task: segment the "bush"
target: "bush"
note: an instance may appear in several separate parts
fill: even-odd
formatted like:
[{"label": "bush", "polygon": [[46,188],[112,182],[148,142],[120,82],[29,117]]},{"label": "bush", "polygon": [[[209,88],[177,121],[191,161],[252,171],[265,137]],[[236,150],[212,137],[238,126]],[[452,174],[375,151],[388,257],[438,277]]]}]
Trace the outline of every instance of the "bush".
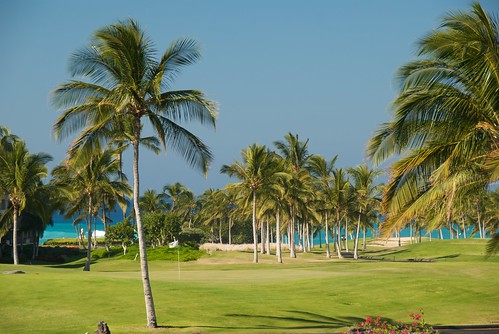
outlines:
[{"label": "bush", "polygon": [[201,229],[197,228],[187,228],[185,229],[184,229],[179,233],[178,238],[179,243],[185,246],[188,246],[192,248],[199,248],[199,245],[207,241],[208,236],[207,236],[206,232]]},{"label": "bush", "polygon": [[[202,251],[190,247],[182,246],[174,248],[170,248],[167,246],[162,247],[150,248],[147,249],[147,256],[149,261],[160,260],[171,261],[175,261],[180,260],[181,262],[194,261],[200,258],[204,254]],[[134,260],[137,253],[139,253],[138,247],[135,245],[130,247],[127,254],[121,258]]]}]

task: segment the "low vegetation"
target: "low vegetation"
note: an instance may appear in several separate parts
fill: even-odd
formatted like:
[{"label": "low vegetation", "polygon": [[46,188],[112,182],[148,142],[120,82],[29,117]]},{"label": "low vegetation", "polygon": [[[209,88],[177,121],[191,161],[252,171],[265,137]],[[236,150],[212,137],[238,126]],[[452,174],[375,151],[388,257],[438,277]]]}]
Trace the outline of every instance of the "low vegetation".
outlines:
[{"label": "low vegetation", "polygon": [[[433,259],[435,262],[402,262],[325,258],[324,249],[316,248],[310,253],[300,253],[297,258],[289,258],[289,253],[284,251],[282,264],[276,264],[274,256],[262,254],[258,265],[252,263],[253,252],[203,252],[199,260],[186,262],[155,260],[149,262],[159,327],[154,333],[269,333],[338,332],[347,330],[370,316],[382,315],[384,320],[406,319],[409,313],[424,308],[426,322],[432,325],[497,324],[499,320],[496,310],[499,288],[497,284],[499,257],[484,257],[485,240],[434,241],[394,248],[369,247],[365,256],[403,259],[416,258]],[[14,269],[24,271],[25,275],[1,275],[2,285],[10,287],[0,291],[2,320],[0,324],[0,332],[11,333],[41,332],[60,333],[78,333],[93,332],[98,322],[103,320],[107,322],[112,333],[149,333],[144,324],[143,296],[140,285],[140,261],[123,257],[119,247],[114,256],[106,257],[103,248],[101,256],[92,256],[92,272],[81,272],[85,262],[85,254],[77,261],[61,264],[37,265],[0,265],[0,273]],[[162,253],[183,254],[184,247],[170,249],[147,249],[153,259],[156,250]],[[23,322],[19,321],[19,314],[23,314]]]}]

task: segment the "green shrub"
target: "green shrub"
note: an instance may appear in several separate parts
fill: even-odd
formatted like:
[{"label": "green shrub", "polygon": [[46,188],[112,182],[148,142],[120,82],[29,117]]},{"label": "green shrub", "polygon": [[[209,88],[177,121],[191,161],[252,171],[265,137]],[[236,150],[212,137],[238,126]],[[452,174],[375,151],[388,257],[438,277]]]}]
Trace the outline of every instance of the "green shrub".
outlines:
[{"label": "green shrub", "polygon": [[[181,262],[194,261],[200,258],[204,253],[204,252],[194,248],[184,246],[180,246],[175,248],[170,248],[167,246],[163,246],[165,247],[147,248],[147,254],[148,260],[153,261],[158,260],[171,261],[175,261],[180,260]],[[138,247],[139,246],[135,245],[130,247],[128,253],[121,258],[128,259],[134,259],[139,252]]]}]

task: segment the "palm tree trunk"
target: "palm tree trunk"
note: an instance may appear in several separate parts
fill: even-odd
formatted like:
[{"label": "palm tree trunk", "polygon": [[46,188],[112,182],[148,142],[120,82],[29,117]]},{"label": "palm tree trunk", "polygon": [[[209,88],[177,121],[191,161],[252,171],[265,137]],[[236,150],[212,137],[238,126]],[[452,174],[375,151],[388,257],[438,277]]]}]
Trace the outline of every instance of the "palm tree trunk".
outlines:
[{"label": "palm tree trunk", "polygon": [[345,248],[346,252],[349,252],[348,241],[348,218],[346,218],[345,223]]},{"label": "palm tree trunk", "polygon": [[343,258],[343,257],[341,253],[341,239],[340,241],[341,235],[341,226],[340,215],[338,211],[337,216],[337,234],[336,238],[337,250],[337,255],[339,259]]},{"label": "palm tree trunk", "polygon": [[265,231],[264,227],[265,225],[265,221],[262,219],[260,223],[260,235],[261,241],[260,246],[261,246],[260,250],[261,254],[264,254],[265,252]]},{"label": "palm tree trunk", "polygon": [[252,217],[253,239],[254,245],[254,256],[253,261],[254,263],[258,263],[258,242],[257,235],[256,216],[256,200],[257,202],[256,196],[256,192],[257,191],[253,190],[253,198]]},{"label": "palm tree trunk", "polygon": [[294,210],[293,205],[290,210],[291,213],[289,229],[290,239],[289,237],[290,256],[292,258],[296,258],[295,236],[295,221]]},{"label": "palm tree trunk", "polygon": [[365,226],[363,229],[363,251],[365,251],[367,247],[367,238],[366,233],[367,235],[367,230]]},{"label": "palm tree trunk", "polygon": [[17,243],[18,222],[19,220],[19,209],[16,203],[13,206],[13,232],[12,236],[13,258],[14,265],[18,265],[19,263],[19,259]]},{"label": "palm tree trunk", "polygon": [[266,253],[269,255],[271,255],[270,244],[270,225],[268,219],[266,221]]},{"label": "palm tree trunk", "polygon": [[326,253],[326,257],[329,258],[331,257],[329,243],[329,231],[328,218],[328,214],[326,211],[325,216],[325,241]]},{"label": "palm tree trunk", "polygon": [[222,218],[219,218],[219,243],[222,244],[223,244],[222,235]]},{"label": "palm tree trunk", "polygon": [[150,328],[157,328],[157,323],[156,316],[148,269],[148,264],[146,246],[146,242],[142,224],[141,214],[139,206],[139,159],[140,122],[140,118],[135,118],[133,148],[134,152],[133,167],[133,175],[134,179],[133,186],[133,198],[136,222],[137,226],[137,232],[139,243],[139,248],[141,272],[144,293],[147,321],[147,326]]},{"label": "palm tree trunk", "polygon": [[359,214],[356,231],[355,241],[354,248],[354,259],[358,259],[358,244],[360,231],[360,227],[361,219],[362,209],[360,209]]},{"label": "palm tree trunk", "polygon": [[276,217],[276,254],[278,261],[278,263],[282,263],[281,243],[280,221],[280,219],[279,210],[277,210]]},{"label": "palm tree trunk", "polygon": [[[228,244],[231,245],[231,233],[232,221],[232,217],[229,217],[228,233]],[[190,225],[190,222],[189,223]]]},{"label": "palm tree trunk", "polygon": [[90,271],[91,250],[92,246],[92,226],[91,215],[92,201],[92,197],[89,193],[88,206],[89,206],[87,215],[86,219],[87,227],[87,257],[86,262],[84,267],[84,271]]}]

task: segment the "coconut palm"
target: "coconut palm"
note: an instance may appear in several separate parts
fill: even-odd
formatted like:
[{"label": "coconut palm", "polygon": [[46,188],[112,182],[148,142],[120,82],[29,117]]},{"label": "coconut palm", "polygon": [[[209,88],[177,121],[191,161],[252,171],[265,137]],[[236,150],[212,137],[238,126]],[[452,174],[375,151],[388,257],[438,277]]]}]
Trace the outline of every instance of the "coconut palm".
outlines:
[{"label": "coconut palm", "polygon": [[290,177],[286,179],[285,187],[286,189],[286,199],[289,206],[290,214],[290,221],[288,225],[289,234],[290,256],[294,258],[296,256],[295,233],[295,223],[296,216],[301,210],[306,208],[307,194],[311,194],[310,192],[311,180],[307,177],[311,174],[304,170],[307,166],[308,161],[311,156],[308,151],[308,139],[304,142],[299,140],[299,136],[289,133],[284,137],[284,141],[275,141],[274,144],[280,157],[285,160],[288,166],[286,171]]},{"label": "coconut palm", "polygon": [[254,253],[253,262],[258,264],[258,247],[257,224],[257,200],[259,195],[265,188],[272,187],[274,180],[280,171],[278,161],[274,158],[272,153],[267,149],[265,145],[261,146],[254,144],[241,152],[242,158],[242,162],[235,162],[231,165],[223,165],[220,171],[232,177],[238,178],[241,182],[233,184],[232,187],[246,193],[249,200],[252,204],[252,223],[253,233]]},{"label": "coconut palm", "polygon": [[308,167],[312,176],[316,179],[317,195],[317,212],[321,212],[324,217],[325,227],[324,225],[325,233],[325,237],[326,257],[330,259],[329,234],[330,232],[328,219],[331,208],[331,200],[329,196],[331,187],[332,174],[337,157],[336,155],[329,163],[321,155],[312,155],[310,158]]},{"label": "coconut palm", "polygon": [[51,156],[43,153],[35,154],[30,154],[27,149],[24,142],[17,139],[13,141],[9,141],[8,145],[3,143],[0,146],[0,192],[7,195],[11,205],[13,226],[12,224],[13,234],[12,242],[13,250],[13,260],[15,265],[19,264],[19,259],[17,245],[18,244],[17,237],[19,218],[26,206],[27,201],[33,196],[41,186],[41,180],[47,176],[47,168],[45,164],[52,160]]},{"label": "coconut palm", "polygon": [[165,185],[163,188],[163,192],[165,195],[165,197],[169,199],[172,203],[170,208],[171,210],[172,211],[176,209],[176,205],[178,202],[183,193],[184,193],[189,190],[184,186],[178,182],[177,182],[173,184]]},{"label": "coconut palm", "polygon": [[72,215],[80,211],[86,212],[87,235],[87,260],[84,268],[85,272],[90,270],[92,230],[92,223],[96,217],[103,198],[120,198],[122,194],[131,195],[131,190],[124,175],[120,173],[120,162],[118,158],[118,154],[116,150],[103,150],[105,151],[93,152],[90,157],[83,155],[75,156],[71,159],[64,161],[59,165],[55,167],[51,174],[54,176],[54,185],[58,185],[66,191],[72,199],[69,203],[73,203],[72,207],[67,208],[68,214]]},{"label": "coconut palm", "polygon": [[[368,154],[378,163],[394,155],[401,155],[400,159],[391,165],[390,179],[383,197],[383,206],[388,215],[384,225],[385,236],[402,226],[434,203],[446,203],[442,207],[452,208],[451,202],[475,190],[486,187],[490,183],[499,179],[499,119],[498,115],[499,97],[499,35],[497,18],[488,15],[476,2],[469,11],[447,14],[439,28],[434,30],[419,41],[418,59],[402,67],[398,74],[401,90],[393,104],[394,115],[391,121],[382,125],[368,147]],[[443,219],[449,219],[450,211],[440,210]]]},{"label": "coconut palm", "polygon": [[[139,147],[144,121],[148,121],[155,134],[165,149],[167,144],[175,151],[180,152],[190,165],[198,168],[206,173],[212,157],[210,150],[199,138],[182,126],[180,122],[198,121],[202,124],[215,125],[216,105],[205,98],[202,92],[195,90],[185,90],[177,91],[169,90],[174,79],[183,67],[192,64],[200,58],[199,44],[191,39],[180,39],[172,42],[159,60],[155,60],[155,50],[151,41],[135,21],[130,19],[97,30],[92,39],[90,46],[79,50],[72,56],[70,66],[72,75],[82,79],[60,85],[54,92],[54,104],[64,111],[54,124],[54,131],[57,138],[64,138],[73,133],[83,129],[81,133],[71,144],[70,151],[77,151],[87,145],[96,146],[99,140],[109,140],[121,133],[128,135],[133,147],[133,198],[139,245],[140,261],[148,327],[157,327],[157,323],[149,275],[146,249],[139,203]],[[131,133],[124,125],[132,125]]]},{"label": "coconut palm", "polygon": [[158,193],[152,189],[147,189],[139,199],[139,205],[142,211],[146,213],[153,213],[162,211],[165,208],[166,204],[164,201],[164,197],[165,197],[163,193]]},{"label": "coconut palm", "polygon": [[374,202],[378,201],[382,187],[380,184],[375,184],[376,178],[383,173],[379,170],[370,169],[365,163],[354,168],[349,168],[348,172],[352,180],[357,206],[356,210],[358,215],[357,220],[356,233],[354,247],[354,259],[358,259],[358,243],[362,217],[369,217],[369,209],[374,207]]},{"label": "coconut palm", "polygon": [[333,176],[332,180],[333,185],[329,192],[328,196],[331,200],[332,206],[332,211],[334,216],[336,220],[333,226],[333,235],[335,226],[337,230],[335,240],[336,238],[336,244],[337,254],[338,258],[342,258],[340,241],[341,221],[346,215],[348,208],[348,204],[350,199],[351,191],[350,193],[351,187],[350,182],[346,173],[342,168],[337,168],[332,171]]}]

